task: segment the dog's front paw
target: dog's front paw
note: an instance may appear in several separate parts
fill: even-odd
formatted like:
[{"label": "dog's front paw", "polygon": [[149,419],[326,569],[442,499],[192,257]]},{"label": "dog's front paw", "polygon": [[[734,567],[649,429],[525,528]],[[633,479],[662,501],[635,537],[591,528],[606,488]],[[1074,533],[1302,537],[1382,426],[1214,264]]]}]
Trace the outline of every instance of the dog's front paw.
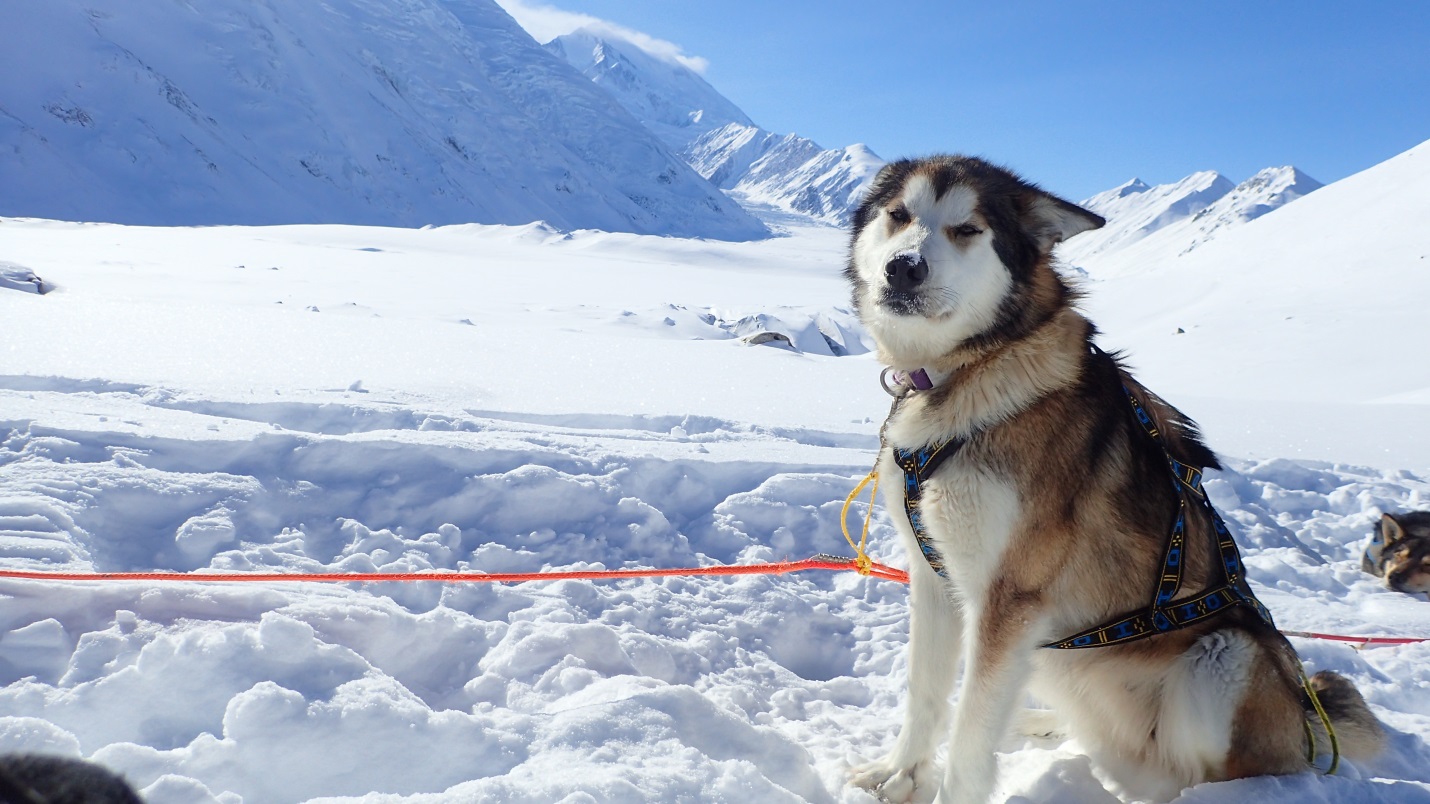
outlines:
[{"label": "dog's front paw", "polygon": [[886,759],[854,768],[850,780],[851,784],[869,791],[883,801],[892,804],[928,804],[934,800],[938,793],[941,776],[929,761],[908,764],[896,762],[891,758]]}]

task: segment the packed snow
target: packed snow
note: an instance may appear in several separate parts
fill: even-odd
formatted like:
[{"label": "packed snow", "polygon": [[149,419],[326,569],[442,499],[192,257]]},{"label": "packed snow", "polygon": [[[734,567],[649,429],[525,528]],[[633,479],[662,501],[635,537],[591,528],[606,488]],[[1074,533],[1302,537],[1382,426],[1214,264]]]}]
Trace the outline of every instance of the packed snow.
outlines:
[{"label": "packed snow", "polygon": [[[782,237],[738,244],[527,226],[458,225],[417,230],[352,226],[153,228],[0,218],[0,259],[54,286],[52,293],[0,286],[0,563],[7,569],[423,572],[702,566],[849,552],[838,527],[842,500],[872,464],[887,403],[868,340],[851,315],[842,276],[844,231],[784,220]],[[152,804],[307,802],[873,801],[844,783],[849,767],[889,750],[902,717],[907,629],[906,588],[850,573],[490,585],[0,582],[0,750],[41,750],[93,759],[126,775]],[[1249,223],[1184,257],[1131,276],[1085,281],[1086,306],[1152,387],[1199,419],[1228,464],[1207,486],[1243,544],[1253,585],[1285,629],[1359,635],[1430,636],[1430,601],[1393,592],[1359,570],[1360,550],[1381,512],[1430,507],[1427,366],[1412,353],[1430,334],[1414,306],[1424,287],[1424,146]],[[1386,757],[1327,778],[1312,773],[1196,786],[1181,802],[1430,802],[1430,643],[1365,649],[1295,638],[1309,670],[1333,669],[1352,677],[1392,734]],[[1115,802],[1075,741],[1009,737],[1000,754],[1000,802]],[[871,535],[874,558],[903,567],[886,511],[876,508]],[[1279,338],[1283,309],[1306,321],[1294,337]]]}]

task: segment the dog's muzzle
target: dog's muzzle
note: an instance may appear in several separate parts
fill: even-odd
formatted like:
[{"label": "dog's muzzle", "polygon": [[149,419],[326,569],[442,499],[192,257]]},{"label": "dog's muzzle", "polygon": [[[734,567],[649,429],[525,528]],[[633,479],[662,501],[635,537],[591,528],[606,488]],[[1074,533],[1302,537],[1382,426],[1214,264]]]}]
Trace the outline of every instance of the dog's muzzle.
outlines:
[{"label": "dog's muzzle", "polygon": [[884,273],[890,288],[896,292],[909,293],[913,291],[926,280],[929,274],[929,265],[922,255],[916,252],[903,252],[896,255],[886,263]]},{"label": "dog's muzzle", "polygon": [[922,255],[915,251],[897,253],[885,264],[884,273],[886,282],[880,300],[882,306],[897,315],[918,315],[923,312],[925,305],[921,290],[930,273],[929,265]]}]

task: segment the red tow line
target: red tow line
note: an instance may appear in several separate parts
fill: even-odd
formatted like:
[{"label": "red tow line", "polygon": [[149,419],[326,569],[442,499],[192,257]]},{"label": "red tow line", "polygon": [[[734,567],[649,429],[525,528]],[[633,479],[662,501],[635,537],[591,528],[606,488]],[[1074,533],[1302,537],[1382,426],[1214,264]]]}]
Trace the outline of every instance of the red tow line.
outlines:
[{"label": "red tow line", "polygon": [[[530,573],[488,573],[472,571],[428,571],[408,573],[267,573],[245,572],[76,572],[0,570],[0,578],[51,581],[209,582],[251,582],[274,583],[299,582],[358,583],[373,582],[512,583],[532,581],[573,580],[602,580],[636,578],[697,576],[780,575],[809,570],[860,571],[854,559],[820,555],[803,560],[744,565],[722,565],[692,568],[553,571]],[[905,571],[871,562],[869,576],[908,583],[908,575]]]},{"label": "red tow line", "polygon": [[[79,582],[113,581],[122,582],[219,582],[287,583],[304,582],[345,583],[402,582],[479,583],[515,583],[533,581],[579,580],[602,580],[669,577],[780,575],[811,570],[840,571],[861,571],[856,560],[834,556],[820,555],[803,560],[744,565],[722,565],[690,568],[553,571],[530,573],[494,573],[450,571],[432,571],[408,573],[270,573],[236,572],[83,572],[0,570],[0,579]],[[1283,635],[1348,643],[1361,647],[1414,644],[1430,641],[1421,637],[1364,637],[1286,630]],[[908,584],[909,578],[905,571],[870,561],[868,576]]]}]

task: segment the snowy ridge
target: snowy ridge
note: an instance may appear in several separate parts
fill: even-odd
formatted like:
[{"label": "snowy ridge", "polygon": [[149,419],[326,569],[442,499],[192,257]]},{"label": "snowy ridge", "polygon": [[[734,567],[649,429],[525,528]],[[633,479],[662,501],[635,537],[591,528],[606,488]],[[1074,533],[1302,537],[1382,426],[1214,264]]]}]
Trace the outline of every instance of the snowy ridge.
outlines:
[{"label": "snowy ridge", "polygon": [[752,125],[731,123],[709,132],[690,142],[683,150],[686,159],[700,174],[722,189],[733,189],[751,174],[758,162],[763,166],[759,173],[767,179],[776,178],[780,172],[795,169],[823,150],[811,141],[793,134],[779,135]]},{"label": "snowy ridge", "polygon": [[1214,171],[1199,172],[1173,184],[1150,186],[1137,179],[1084,200],[1081,205],[1107,218],[1104,228],[1079,235],[1060,247],[1059,256],[1065,262],[1099,277],[1128,271],[1191,251],[1230,228],[1246,223],[1320,188],[1321,184],[1293,166],[1265,168],[1238,186]]},{"label": "snowy ridge", "polygon": [[397,7],[357,0],[279,9],[230,0],[206,4],[202,15],[185,5],[60,1],[18,6],[0,36],[0,48],[25,67],[26,80],[0,86],[0,141],[8,154],[0,165],[0,214],[158,224],[340,222],[409,226],[476,221],[513,224],[544,220],[562,229],[586,228],[740,240],[768,234],[760,224],[702,179],[589,81],[544,51],[491,0],[415,0]]},{"label": "snowy ridge", "polygon": [[795,134],[780,135],[754,125],[747,116],[688,68],[646,54],[634,43],[584,30],[557,38],[545,46],[581,71],[677,151],[705,178],[749,205],[792,211],[838,225],[846,225],[855,207],[884,161],[862,144],[830,150]]},{"label": "snowy ridge", "polygon": [[845,223],[884,162],[864,145],[854,145],[843,149],[825,150],[811,140],[792,134],[778,135],[760,128],[733,123],[708,133],[690,144],[684,153],[692,166],[715,185],[731,191],[734,196],[746,202],[786,209],[839,224]]},{"label": "snowy ridge", "polygon": [[1171,184],[1150,186],[1137,179],[1084,200],[1081,205],[1105,218],[1108,222],[1104,227],[1075,237],[1061,247],[1059,253],[1063,260],[1084,267],[1090,257],[1136,242],[1170,224],[1197,214],[1234,189],[1232,182],[1214,171],[1202,171]]},{"label": "snowy ridge", "polygon": [[1198,231],[1204,238],[1195,242],[1192,247],[1208,239],[1220,228],[1253,220],[1324,186],[1292,165],[1263,169],[1193,216]]},{"label": "snowy ridge", "polygon": [[649,55],[638,45],[587,29],[583,29],[556,38],[544,45],[547,50],[565,60],[616,100],[673,151],[679,152],[694,139],[716,128],[732,123],[751,125],[744,113],[689,68]]}]

